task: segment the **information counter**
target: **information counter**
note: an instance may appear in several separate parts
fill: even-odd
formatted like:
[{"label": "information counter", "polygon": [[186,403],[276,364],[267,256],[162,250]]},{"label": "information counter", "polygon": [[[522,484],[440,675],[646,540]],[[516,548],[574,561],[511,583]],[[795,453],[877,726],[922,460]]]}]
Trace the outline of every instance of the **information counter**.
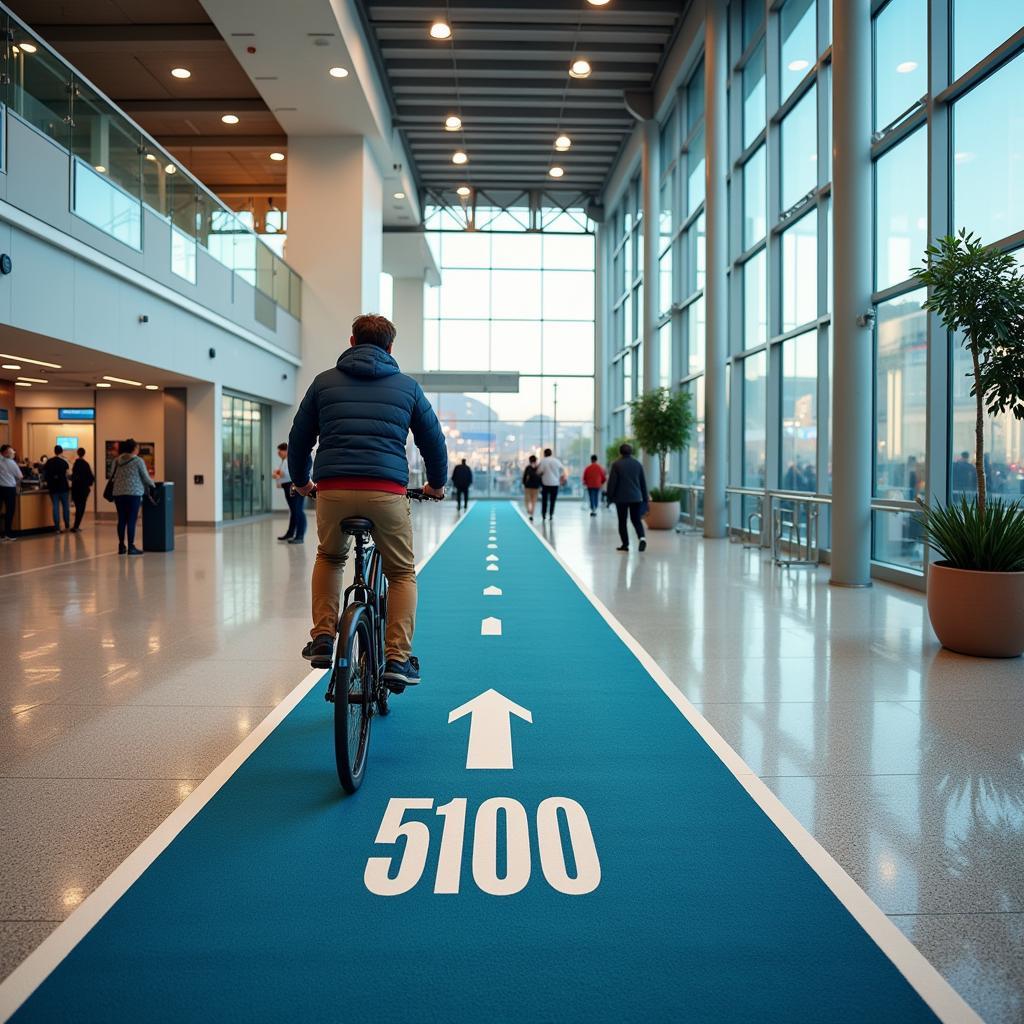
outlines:
[{"label": "information counter", "polygon": [[53,529],[52,504],[50,493],[44,489],[26,489],[19,491],[13,523],[13,529],[15,533],[23,533],[43,529]]}]

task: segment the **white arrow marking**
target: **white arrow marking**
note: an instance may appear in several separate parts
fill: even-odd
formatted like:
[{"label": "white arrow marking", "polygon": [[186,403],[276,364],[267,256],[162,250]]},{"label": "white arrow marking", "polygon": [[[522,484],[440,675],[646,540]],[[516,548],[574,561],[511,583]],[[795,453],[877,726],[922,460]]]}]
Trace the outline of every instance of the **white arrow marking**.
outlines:
[{"label": "white arrow marking", "polygon": [[499,571],[499,567],[495,564],[487,565],[487,571],[495,572]]},{"label": "white arrow marking", "polygon": [[481,627],[481,635],[486,636],[498,636],[502,635],[502,627],[501,620],[495,617],[488,617],[482,620]]},{"label": "white arrow marking", "polygon": [[466,765],[467,769],[513,769],[511,716],[514,715],[532,725],[532,715],[530,711],[520,706],[493,689],[489,689],[470,701],[450,712],[448,722],[452,723],[468,714],[472,716],[471,721]]},{"label": "white arrow marking", "polygon": [[486,562],[499,562],[499,557],[493,554],[489,554],[486,558]]},{"label": "white arrow marking", "polygon": [[498,545],[494,543],[490,543],[486,546],[488,550],[497,550]]},{"label": "white arrow marking", "polygon": [[503,592],[501,589],[495,586],[487,586],[483,591],[483,596],[501,596]]}]

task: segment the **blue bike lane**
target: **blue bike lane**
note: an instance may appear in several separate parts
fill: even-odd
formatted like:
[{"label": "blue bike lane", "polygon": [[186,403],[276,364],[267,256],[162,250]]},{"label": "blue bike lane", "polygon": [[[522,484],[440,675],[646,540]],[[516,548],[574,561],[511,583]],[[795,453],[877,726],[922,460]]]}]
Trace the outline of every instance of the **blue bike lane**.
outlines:
[{"label": "blue bike lane", "polygon": [[[374,720],[367,775],[359,793],[345,797],[334,773],[331,711],[319,680],[15,1011],[16,1021],[282,1021],[931,1021],[972,1019],[968,1010],[869,904],[866,918],[884,924],[874,939],[731,772],[529,526],[508,504],[478,504],[422,571],[417,642],[425,682],[392,701],[393,715]],[[842,875],[846,904],[867,899]]]}]

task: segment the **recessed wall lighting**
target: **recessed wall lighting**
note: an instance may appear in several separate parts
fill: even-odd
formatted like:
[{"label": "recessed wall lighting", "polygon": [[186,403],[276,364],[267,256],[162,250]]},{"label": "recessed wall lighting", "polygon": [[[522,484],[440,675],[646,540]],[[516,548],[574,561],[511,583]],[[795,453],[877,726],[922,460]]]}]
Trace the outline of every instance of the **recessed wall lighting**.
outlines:
[{"label": "recessed wall lighting", "polygon": [[798,72],[805,70],[810,66],[810,62],[805,59],[796,59],[787,64],[789,71]]},{"label": "recessed wall lighting", "polygon": [[27,357],[6,353],[0,353],[0,359],[4,358],[15,362],[24,363],[56,369],[60,369],[62,365]]},{"label": "recessed wall lighting", "polygon": [[171,75],[178,79],[184,80],[191,77],[191,70],[181,67],[176,67],[171,70]]},{"label": "recessed wall lighting", "polygon": [[598,7],[606,5],[610,0],[587,0],[592,6],[596,6]]},{"label": "recessed wall lighting", "polygon": [[166,174],[171,175],[175,174],[177,170],[176,166],[172,164],[167,164],[164,169]]},{"label": "recessed wall lighting", "polygon": [[906,74],[913,72],[919,67],[918,62],[911,60],[899,63],[896,67],[897,73]]},{"label": "recessed wall lighting", "polygon": [[570,76],[574,78],[580,79],[588,77],[592,73],[592,68],[588,60],[582,59],[576,59],[571,65],[569,71]]},{"label": "recessed wall lighting", "polygon": [[406,198],[406,194],[400,191],[393,194],[393,198],[397,200],[403,200]]},{"label": "recessed wall lighting", "polygon": [[274,161],[279,162],[283,161],[285,158],[285,154],[278,152],[272,152],[269,154],[269,158]]},{"label": "recessed wall lighting", "polygon": [[151,385],[145,385],[145,389],[150,391],[154,391],[159,390],[159,386],[150,384]]},{"label": "recessed wall lighting", "polygon": [[20,376],[17,380],[24,382],[32,383],[45,384],[49,383],[48,379],[35,378],[24,376]]},{"label": "recessed wall lighting", "polygon": [[429,33],[432,38],[441,40],[450,38],[452,34],[451,27],[445,22],[440,20],[433,23],[430,28]]},{"label": "recessed wall lighting", "polygon": [[564,169],[561,167],[556,165],[551,167],[548,172],[549,176],[553,178],[561,178],[564,174]]},{"label": "recessed wall lighting", "polygon": [[96,388],[110,388],[112,385],[108,383],[101,382],[97,382],[95,385]]},{"label": "recessed wall lighting", "polygon": [[7,363],[9,364],[2,364],[1,368],[7,370],[21,370],[21,364]]},{"label": "recessed wall lighting", "polygon": [[340,79],[347,77],[350,73],[346,68],[338,66],[329,68],[329,74],[333,77]]},{"label": "recessed wall lighting", "polygon": [[108,375],[104,375],[102,380],[135,386],[142,386],[141,382],[129,379],[119,378],[115,376]]},{"label": "recessed wall lighting", "polygon": [[25,41],[19,44],[21,51],[28,54],[33,54],[37,52],[37,47],[34,43]]},{"label": "recessed wall lighting", "polygon": [[445,130],[450,131],[458,131],[462,126],[462,122],[460,117],[456,115],[449,115],[445,121]]},{"label": "recessed wall lighting", "polygon": [[32,383],[21,381],[15,381],[15,386],[25,387],[28,388],[32,387]]},{"label": "recessed wall lighting", "polygon": [[457,165],[465,165],[468,161],[468,157],[466,153],[460,150],[452,154],[452,162]]},{"label": "recessed wall lighting", "polygon": [[566,135],[561,135],[554,141],[554,148],[558,151],[564,152],[570,149],[572,142],[570,138]]},{"label": "recessed wall lighting", "polygon": [[459,186],[456,190],[457,194],[462,197],[468,197],[471,193],[472,190],[467,186],[463,185],[464,186]]},{"label": "recessed wall lighting", "polygon": [[224,114],[221,118],[222,122],[229,125],[234,125],[239,123],[239,119],[237,115],[231,114]]},{"label": "recessed wall lighting", "polygon": [[95,169],[98,173],[105,174],[107,173],[107,168],[103,165],[99,164],[95,165]]}]

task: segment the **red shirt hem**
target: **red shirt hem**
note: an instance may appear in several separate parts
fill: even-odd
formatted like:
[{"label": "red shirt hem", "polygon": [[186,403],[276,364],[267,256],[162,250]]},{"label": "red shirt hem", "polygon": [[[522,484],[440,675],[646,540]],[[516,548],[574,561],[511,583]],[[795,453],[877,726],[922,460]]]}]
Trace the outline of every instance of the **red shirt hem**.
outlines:
[{"label": "red shirt hem", "polygon": [[403,485],[387,480],[363,477],[343,477],[339,478],[327,478],[316,482],[317,490],[334,490],[380,491],[405,496],[407,488]]}]

